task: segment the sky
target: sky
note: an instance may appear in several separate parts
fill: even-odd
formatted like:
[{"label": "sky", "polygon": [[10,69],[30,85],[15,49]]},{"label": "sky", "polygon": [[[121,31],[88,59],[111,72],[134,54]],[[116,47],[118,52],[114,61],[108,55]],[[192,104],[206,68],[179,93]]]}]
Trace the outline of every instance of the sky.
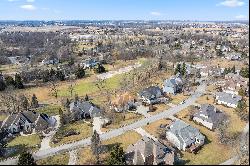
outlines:
[{"label": "sky", "polygon": [[219,21],[242,20],[249,20],[249,0],[0,0],[0,20],[188,20],[211,21]]}]

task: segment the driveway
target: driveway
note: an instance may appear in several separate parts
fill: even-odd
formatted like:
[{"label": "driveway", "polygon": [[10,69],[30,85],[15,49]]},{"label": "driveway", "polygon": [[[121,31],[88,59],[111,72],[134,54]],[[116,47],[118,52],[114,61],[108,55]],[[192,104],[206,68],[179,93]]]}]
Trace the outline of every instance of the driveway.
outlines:
[{"label": "driveway", "polygon": [[[123,134],[128,131],[145,126],[150,123],[155,122],[155,121],[167,118],[181,111],[191,105],[204,93],[206,88],[206,84],[203,84],[199,86],[194,94],[188,98],[184,104],[182,104],[160,113],[138,121],[132,124],[125,126],[121,128],[115,129],[100,135],[101,142],[102,141],[107,140],[112,138]],[[35,159],[41,159],[61,153],[70,151],[87,146],[91,144],[91,139],[89,136],[89,138],[69,144],[67,144],[48,149],[39,151],[34,154],[33,155]],[[0,165],[2,164],[1,162]]]}]

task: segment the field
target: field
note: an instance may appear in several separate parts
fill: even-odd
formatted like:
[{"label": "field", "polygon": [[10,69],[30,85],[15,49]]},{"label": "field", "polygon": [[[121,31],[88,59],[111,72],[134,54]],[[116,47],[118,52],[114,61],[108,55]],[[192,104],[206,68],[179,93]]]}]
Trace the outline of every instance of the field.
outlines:
[{"label": "field", "polygon": [[69,158],[69,154],[68,153],[66,154],[60,154],[50,157],[36,161],[37,165],[68,165]]},{"label": "field", "polygon": [[[62,138],[59,142],[55,144],[51,143],[51,144],[53,147],[58,146],[64,144],[72,143],[72,142],[81,140],[82,139],[89,137],[92,135],[92,127],[88,126],[90,125],[82,121],[78,121],[73,124],[68,124],[64,126],[60,127],[56,134],[54,136],[55,138],[60,137],[62,137]],[[70,131],[72,130],[80,133],[78,134],[80,135],[74,135],[66,137],[63,137],[63,136],[65,132]]]}]

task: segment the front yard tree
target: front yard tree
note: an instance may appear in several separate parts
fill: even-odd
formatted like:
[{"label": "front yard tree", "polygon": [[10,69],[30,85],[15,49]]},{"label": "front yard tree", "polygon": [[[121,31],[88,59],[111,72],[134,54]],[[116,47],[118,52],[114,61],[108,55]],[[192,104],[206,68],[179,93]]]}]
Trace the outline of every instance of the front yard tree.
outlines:
[{"label": "front yard tree", "polygon": [[181,73],[181,64],[177,64],[177,66],[175,70],[175,73],[173,74]]},{"label": "front yard tree", "polygon": [[102,73],[106,72],[106,70],[103,65],[99,64],[98,64],[97,68],[95,70],[96,73]]},{"label": "front yard tree", "polygon": [[183,63],[181,71],[181,75],[184,76],[185,76],[186,72],[186,65],[187,64]]},{"label": "front yard tree", "polygon": [[15,87],[19,89],[23,89],[24,87],[21,77],[19,74],[16,74],[15,77]]},{"label": "front yard tree", "polygon": [[26,96],[24,95],[20,95],[19,98],[20,106],[22,110],[27,111],[29,107],[29,102]]},{"label": "front yard tree", "polygon": [[18,165],[36,165],[35,161],[31,153],[27,152],[22,153],[19,157],[18,161]]},{"label": "front yard tree", "polygon": [[9,134],[5,131],[1,130],[0,133],[0,156],[4,156],[6,149],[5,149],[7,145],[7,140],[6,142],[5,137]]},{"label": "front yard tree", "polygon": [[5,82],[7,86],[14,86],[15,84],[15,82],[13,78],[14,77],[8,76],[5,77]]},{"label": "front yard tree", "polygon": [[35,94],[34,93],[31,99],[31,108],[38,108],[39,107],[39,103]]},{"label": "front yard tree", "polygon": [[91,138],[91,148],[92,152],[95,156],[97,161],[98,164],[99,162],[100,158],[99,154],[100,156],[100,137],[98,133],[97,133],[95,129],[94,132]]},{"label": "front yard tree", "polygon": [[76,72],[75,73],[76,77],[79,79],[83,78],[85,75],[85,71],[82,67],[78,66],[78,68]]},{"label": "front yard tree", "polygon": [[4,81],[2,80],[0,80],[0,91],[4,91],[6,89],[6,85]]},{"label": "front yard tree", "polygon": [[125,165],[125,158],[124,154],[125,154],[122,147],[118,144],[116,144],[112,149],[110,153],[110,155],[107,161],[107,164],[110,165]]}]

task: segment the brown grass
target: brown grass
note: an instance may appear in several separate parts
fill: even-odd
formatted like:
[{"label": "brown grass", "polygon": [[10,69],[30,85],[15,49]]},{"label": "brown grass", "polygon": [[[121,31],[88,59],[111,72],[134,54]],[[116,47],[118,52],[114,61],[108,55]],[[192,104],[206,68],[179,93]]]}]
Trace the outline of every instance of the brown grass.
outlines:
[{"label": "brown grass", "polygon": [[157,130],[161,124],[166,125],[170,124],[171,122],[171,120],[169,119],[163,119],[156,121],[142,128],[144,129],[144,130],[156,137],[158,137]]}]

